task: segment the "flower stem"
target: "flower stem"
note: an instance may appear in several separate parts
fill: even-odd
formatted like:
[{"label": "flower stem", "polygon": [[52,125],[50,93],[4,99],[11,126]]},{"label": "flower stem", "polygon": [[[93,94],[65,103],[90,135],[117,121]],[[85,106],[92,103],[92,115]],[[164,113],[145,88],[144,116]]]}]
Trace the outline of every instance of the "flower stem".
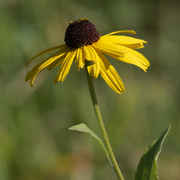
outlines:
[{"label": "flower stem", "polygon": [[119,180],[124,180],[123,176],[118,165],[111,147],[107,133],[105,127],[101,114],[99,106],[97,100],[96,96],[93,82],[92,78],[89,74],[87,68],[87,67],[89,64],[90,63],[86,61],[85,68],[87,76],[88,83],[92,101],[93,105],[95,111],[99,126],[101,130],[102,135],[105,143],[105,145],[107,149],[109,156],[110,159],[115,172]]}]

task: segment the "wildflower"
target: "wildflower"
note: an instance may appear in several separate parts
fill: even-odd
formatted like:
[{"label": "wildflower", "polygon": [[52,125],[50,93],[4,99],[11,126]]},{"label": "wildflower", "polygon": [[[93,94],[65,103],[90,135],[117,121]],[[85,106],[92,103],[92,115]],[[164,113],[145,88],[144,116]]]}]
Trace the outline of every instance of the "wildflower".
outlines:
[{"label": "wildflower", "polygon": [[30,80],[30,85],[33,86],[34,81],[36,77],[42,70],[47,69],[49,70],[61,65],[59,70],[54,80],[54,83],[63,82],[67,75],[74,60],[77,66],[78,71],[85,66],[86,60],[91,62],[87,68],[89,75],[96,79],[98,77],[99,73],[106,82],[115,92],[120,93],[124,92],[125,88],[123,83],[120,77],[117,72],[104,55],[105,54],[118,60],[138,66],[146,72],[146,69],[150,66],[149,62],[143,55],[133,49],[139,49],[144,47],[143,44],[147,41],[126,36],[116,35],[122,33],[128,33],[135,34],[135,32],[131,30],[119,31],[113,32],[100,37],[100,36],[95,26],[86,18],[82,18],[77,20],[70,22],[65,34],[65,44],[50,48],[38,54],[28,61],[26,64],[27,65],[33,60],[39,56],[52,51],[57,50],[58,51],[45,60],[35,66],[31,71],[27,73],[25,80],[27,81]]}]

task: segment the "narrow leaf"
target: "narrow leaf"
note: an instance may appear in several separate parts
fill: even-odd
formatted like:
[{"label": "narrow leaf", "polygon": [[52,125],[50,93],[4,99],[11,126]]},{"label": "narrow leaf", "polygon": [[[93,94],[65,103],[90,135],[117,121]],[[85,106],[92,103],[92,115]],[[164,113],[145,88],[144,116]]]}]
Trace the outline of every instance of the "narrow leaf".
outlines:
[{"label": "narrow leaf", "polygon": [[166,129],[159,138],[152,143],[145,151],[142,157],[138,166],[138,168],[135,176],[135,180],[158,180],[157,165],[157,160],[162,148],[162,145],[169,131],[170,127]]},{"label": "narrow leaf", "polygon": [[108,152],[104,144],[100,138],[90,129],[88,128],[86,124],[82,123],[77,125],[76,125],[69,128],[68,129],[68,130],[72,130],[86,133],[90,135],[96,139],[102,147],[111,165],[112,165],[111,160],[110,160]]}]

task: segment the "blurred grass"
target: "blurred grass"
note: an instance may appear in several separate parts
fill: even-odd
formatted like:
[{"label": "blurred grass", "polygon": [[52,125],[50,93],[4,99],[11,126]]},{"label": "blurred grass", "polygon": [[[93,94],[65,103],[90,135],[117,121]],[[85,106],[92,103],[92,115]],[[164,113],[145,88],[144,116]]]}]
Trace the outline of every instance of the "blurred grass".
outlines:
[{"label": "blurred grass", "polygon": [[35,81],[34,88],[30,87],[28,83],[24,82],[24,78],[30,67],[25,68],[24,64],[34,55],[43,50],[63,43],[65,31],[69,21],[82,17],[86,17],[95,24],[101,35],[117,30],[132,29],[138,33],[135,37],[147,40],[148,44],[141,51],[149,60],[151,65],[147,73],[133,66],[108,58],[118,71],[126,86],[126,92],[119,96],[111,90],[100,77],[95,82],[100,105],[111,141],[120,166],[126,179],[133,179],[138,162],[145,148],[155,139],[171,124],[171,130],[164,144],[163,150],[158,162],[159,166],[159,175],[161,179],[166,180],[179,180],[180,154],[179,134],[180,130],[180,79],[180,38],[179,33],[180,29],[179,18],[180,20],[179,1],[161,0],[152,1],[132,0],[127,1],[111,0],[89,0],[85,1],[81,0],[40,0],[36,1],[18,0],[2,0],[0,4],[0,39],[1,43],[0,54],[0,173],[0,179],[5,180],[55,180],[64,179],[69,180],[116,179],[114,173],[107,163],[106,158],[98,144],[86,135],[66,131],[67,128],[81,122],[85,123],[99,135],[99,130],[91,104],[84,71],[77,72],[74,64],[65,82],[54,85],[53,80],[59,68],[49,72],[42,72]]}]

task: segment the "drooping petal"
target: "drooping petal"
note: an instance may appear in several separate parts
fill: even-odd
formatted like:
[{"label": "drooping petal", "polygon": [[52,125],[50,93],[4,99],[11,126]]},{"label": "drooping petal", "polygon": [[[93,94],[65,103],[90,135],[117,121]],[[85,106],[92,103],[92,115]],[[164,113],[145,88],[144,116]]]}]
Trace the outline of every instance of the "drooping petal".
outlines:
[{"label": "drooping petal", "polygon": [[150,65],[149,61],[140,53],[132,49],[128,48],[124,46],[120,46],[119,44],[120,48],[121,48],[126,51],[127,51],[127,52],[124,57],[110,56],[112,57],[123,62],[124,62],[135,65],[139,67],[145,71],[146,73],[146,70]]},{"label": "drooping petal", "polygon": [[57,46],[56,46],[45,50],[39,53],[32,58],[25,64],[26,66],[33,60],[39,56],[40,56],[44,54],[48,53],[57,49],[62,48],[66,46],[65,44]]},{"label": "drooping petal", "polygon": [[96,42],[92,44],[93,47],[97,49],[103,53],[108,55],[110,56],[114,56],[123,57],[127,51],[125,51],[121,48],[120,47],[119,45],[109,42],[108,42],[104,40],[105,38],[101,39],[100,39]]},{"label": "drooping petal", "polygon": [[147,43],[146,41],[139,39],[131,37],[125,36],[111,35],[113,36],[104,36],[100,38],[104,41],[113,43],[125,46],[133,49],[137,49],[145,47],[143,45],[143,43]]},{"label": "drooping petal", "polygon": [[100,73],[102,77],[106,82],[109,86],[110,87],[116,92],[121,94],[122,93],[125,91],[125,88],[123,83],[119,75],[115,69],[109,62],[103,54],[98,50],[96,50],[100,58]]},{"label": "drooping petal", "polygon": [[53,62],[49,65],[47,67],[48,70],[50,70],[58,66],[62,63],[62,61],[65,57],[67,53],[67,51],[65,54]]},{"label": "drooping petal", "polygon": [[80,47],[77,49],[77,53],[75,61],[79,72],[80,68],[83,68],[85,64],[85,57],[84,52],[82,47]]},{"label": "drooping petal", "polygon": [[64,47],[55,53],[45,60],[33,67],[33,69],[27,73],[25,80],[28,81],[30,79],[31,79],[30,84],[32,87],[33,85],[33,83],[36,77],[41,71],[45,69],[57,60],[59,64],[62,60],[61,57],[65,55],[69,50],[70,49],[66,46]]},{"label": "drooping petal", "polygon": [[65,46],[59,50],[62,52],[62,56],[61,56],[53,62],[47,66],[47,69],[50,70],[60,65],[62,61],[65,57],[66,55],[70,50],[70,48],[66,46]]},{"label": "drooping petal", "polygon": [[63,60],[60,68],[56,77],[55,78],[54,83],[56,83],[60,81],[61,82],[63,82],[69,72],[71,66],[75,58],[77,51],[77,49],[72,49],[72,51],[71,49]]},{"label": "drooping petal", "polygon": [[92,61],[92,65],[89,65],[88,67],[88,71],[90,75],[96,79],[98,77],[100,70],[100,59],[97,53],[91,45],[87,45],[89,46],[84,46],[85,58],[86,60],[91,61]]},{"label": "drooping petal", "polygon": [[69,49],[67,48],[63,48],[61,49],[49,57],[45,60],[39,63],[35,66],[33,68],[30,72],[29,71],[26,77],[27,80],[31,78],[28,78],[30,74],[36,74],[36,72],[41,71],[46,68],[55,61],[62,56],[66,54]]}]

